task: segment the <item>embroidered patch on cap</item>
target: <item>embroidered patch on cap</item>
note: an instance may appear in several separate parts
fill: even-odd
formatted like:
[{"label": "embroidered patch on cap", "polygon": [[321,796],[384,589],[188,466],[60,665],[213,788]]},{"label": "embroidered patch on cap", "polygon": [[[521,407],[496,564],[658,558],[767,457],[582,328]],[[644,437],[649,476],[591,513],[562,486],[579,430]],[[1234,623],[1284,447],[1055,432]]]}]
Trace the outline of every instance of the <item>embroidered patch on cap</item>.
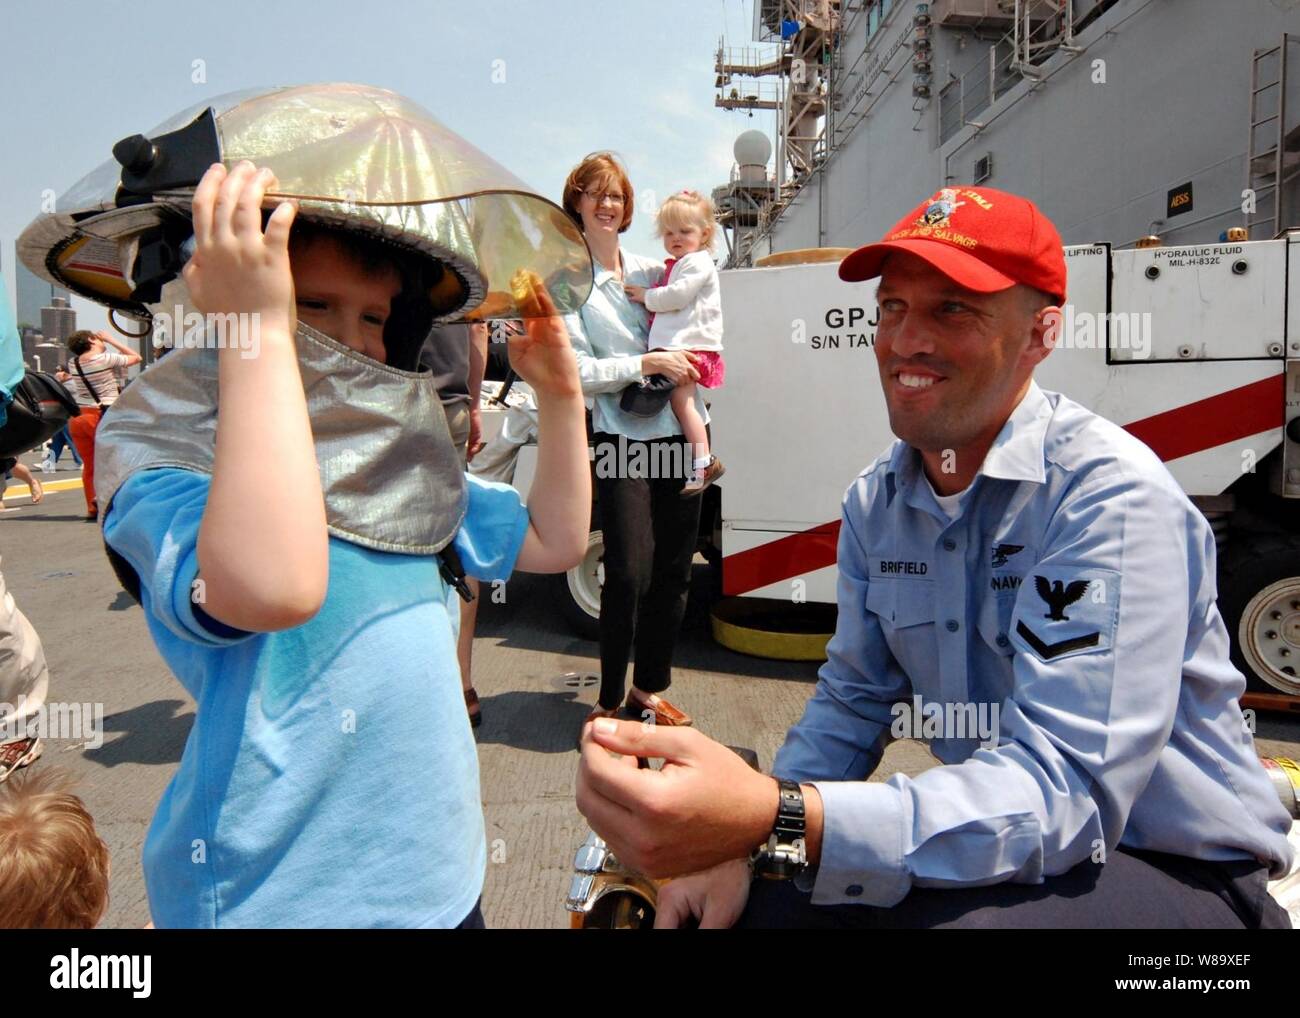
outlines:
[{"label": "embroidered patch on cap", "polygon": [[980,243],[977,239],[957,230],[951,221],[957,210],[969,204],[987,211],[993,207],[993,203],[977,192],[969,189],[943,188],[938,191],[923,208],[920,215],[909,224],[900,224],[884,239],[891,240],[919,237],[946,241],[970,249],[978,247]]}]

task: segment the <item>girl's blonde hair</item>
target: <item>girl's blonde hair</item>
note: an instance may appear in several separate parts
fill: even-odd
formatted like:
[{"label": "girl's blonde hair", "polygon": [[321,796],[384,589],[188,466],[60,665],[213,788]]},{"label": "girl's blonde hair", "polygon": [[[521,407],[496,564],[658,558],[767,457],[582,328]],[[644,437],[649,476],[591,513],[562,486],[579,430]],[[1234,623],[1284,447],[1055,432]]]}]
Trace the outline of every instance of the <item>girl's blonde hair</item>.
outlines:
[{"label": "girl's blonde hair", "polygon": [[100,922],[108,904],[109,853],[82,801],[70,791],[70,778],[64,771],[48,770],[18,775],[0,785],[0,928],[91,929]]},{"label": "girl's blonde hair", "polygon": [[717,228],[714,205],[709,198],[694,190],[683,190],[668,197],[659,208],[656,218],[656,235],[662,237],[668,229],[679,229],[688,225],[694,225],[700,228],[702,237],[702,248],[712,250],[716,237]]}]

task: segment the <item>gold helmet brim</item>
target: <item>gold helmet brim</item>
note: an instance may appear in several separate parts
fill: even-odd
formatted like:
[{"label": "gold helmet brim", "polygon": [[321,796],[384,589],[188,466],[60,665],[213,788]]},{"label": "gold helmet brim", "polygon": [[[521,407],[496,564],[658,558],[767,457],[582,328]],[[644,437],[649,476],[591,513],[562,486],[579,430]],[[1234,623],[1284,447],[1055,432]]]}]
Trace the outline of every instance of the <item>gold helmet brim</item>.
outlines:
[{"label": "gold helmet brim", "polygon": [[542,281],[557,313],[575,312],[586,300],[592,285],[592,258],[580,230],[565,212],[411,101],[390,91],[354,84],[332,83],[233,93],[177,114],[146,135],[123,139],[113,158],[83,178],[26,229],[18,241],[18,255],[32,271],[94,301],[129,311],[142,311],[162,278],[178,266],[198,169],[215,160],[231,167],[244,159],[271,170],[279,181],[266,206],[291,198],[299,203],[299,217],[366,234],[438,261],[446,270],[430,293],[438,321],[526,318],[536,314],[536,301],[519,302],[510,282],[522,273]]}]

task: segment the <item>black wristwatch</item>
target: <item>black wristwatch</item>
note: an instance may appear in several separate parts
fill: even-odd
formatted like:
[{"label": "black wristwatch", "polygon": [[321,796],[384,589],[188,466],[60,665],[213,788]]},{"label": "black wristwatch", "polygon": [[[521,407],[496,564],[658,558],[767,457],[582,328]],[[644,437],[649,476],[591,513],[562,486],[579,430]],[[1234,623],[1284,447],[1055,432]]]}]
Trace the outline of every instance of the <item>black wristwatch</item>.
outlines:
[{"label": "black wristwatch", "polygon": [[751,852],[750,861],[755,875],[768,879],[791,879],[803,872],[807,865],[805,842],[805,807],[802,789],[798,783],[778,778],[780,797],[777,815],[772,832],[767,841]]}]

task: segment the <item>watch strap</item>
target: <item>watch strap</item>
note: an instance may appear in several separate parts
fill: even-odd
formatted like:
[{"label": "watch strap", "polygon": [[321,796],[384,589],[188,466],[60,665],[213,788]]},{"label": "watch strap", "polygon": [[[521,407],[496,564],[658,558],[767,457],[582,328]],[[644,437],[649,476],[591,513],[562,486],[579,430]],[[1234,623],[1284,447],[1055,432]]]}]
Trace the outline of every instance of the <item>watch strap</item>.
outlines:
[{"label": "watch strap", "polygon": [[806,869],[805,835],[806,819],[802,789],[798,783],[787,779],[777,778],[779,795],[778,811],[771,834],[766,842],[755,849],[751,855],[751,866],[756,875],[770,879],[791,879]]}]

